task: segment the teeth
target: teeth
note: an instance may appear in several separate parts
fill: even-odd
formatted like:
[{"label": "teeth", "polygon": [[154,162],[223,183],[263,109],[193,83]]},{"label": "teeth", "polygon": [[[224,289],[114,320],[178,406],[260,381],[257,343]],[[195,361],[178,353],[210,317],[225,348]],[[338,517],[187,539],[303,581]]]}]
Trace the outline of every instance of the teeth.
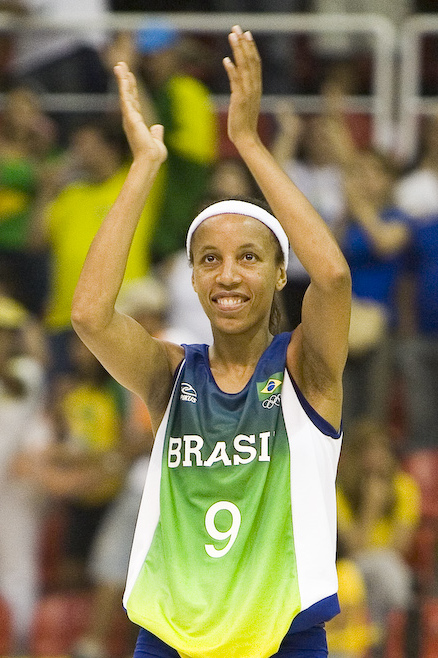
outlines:
[{"label": "teeth", "polygon": [[217,302],[218,304],[223,306],[230,307],[242,304],[243,302],[244,301],[240,298],[236,297],[220,297],[222,298],[218,298]]}]

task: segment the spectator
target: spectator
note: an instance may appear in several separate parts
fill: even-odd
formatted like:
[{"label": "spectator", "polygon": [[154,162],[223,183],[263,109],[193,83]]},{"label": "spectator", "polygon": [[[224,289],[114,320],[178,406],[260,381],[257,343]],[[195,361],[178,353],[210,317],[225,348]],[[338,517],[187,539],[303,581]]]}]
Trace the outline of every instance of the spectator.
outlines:
[{"label": "spectator", "polygon": [[127,61],[140,82],[143,110],[147,123],[161,123],[164,127],[164,138],[168,153],[161,177],[162,198],[152,244],[152,254],[155,262],[160,262],[184,247],[185,235],[187,228],[187,217],[194,215],[205,196],[211,168],[217,155],[218,124],[210,93],[202,82],[184,72],[181,52],[182,36],[169,22],[151,21],[136,34],[134,43],[124,34],[119,35],[112,52],[108,57],[108,63],[114,64],[118,61]]},{"label": "spectator", "polygon": [[[353,148],[347,131],[337,129],[338,118],[334,119],[327,114],[309,117],[304,119],[295,114],[291,105],[282,103],[278,106],[276,115],[278,130],[272,149],[274,157],[291,179],[309,200],[332,229],[342,220],[345,212],[345,198],[343,188],[343,167]],[[301,322],[301,303],[309,282],[308,275],[295,255],[291,252],[288,270],[288,283],[283,291],[290,327],[294,328]]]},{"label": "spectator", "polygon": [[[261,57],[266,63],[263,79],[263,87],[266,93],[293,93],[297,91],[298,83],[295,67],[297,56],[296,37],[286,33],[279,32],[270,33],[267,38],[262,32],[259,37]],[[290,14],[307,10],[307,0],[211,0],[212,9],[219,12],[240,13],[249,12],[283,14]],[[278,23],[280,28],[280,17]]]},{"label": "spectator", "polygon": [[[211,202],[226,198],[230,198],[236,196],[261,198],[261,193],[251,174],[244,163],[239,158],[231,157],[223,157],[216,162],[212,169],[206,193],[206,195]],[[204,199],[204,204],[207,200],[208,199]]]},{"label": "spectator", "polygon": [[[0,35],[0,82],[3,90],[8,83],[9,77],[8,68],[12,53],[13,33],[3,31]],[[0,0],[0,12],[8,12],[11,16],[19,18],[27,13],[23,4],[17,0]]]},{"label": "spectator", "polygon": [[69,376],[59,377],[53,390],[50,406],[56,440],[43,453],[35,467],[34,477],[43,488],[56,499],[65,501],[64,508],[68,519],[63,557],[60,568],[59,582],[62,587],[80,587],[87,584],[86,568],[94,537],[108,507],[120,491],[125,473],[125,463],[121,454],[121,410],[119,402],[118,388],[105,370],[77,337],[72,335],[69,344],[74,373]]},{"label": "spectator", "polygon": [[[33,18],[48,18],[66,23],[65,27],[20,30],[15,33],[10,70],[13,79],[17,82],[31,86],[37,93],[101,93],[106,91],[108,82],[106,70],[100,58],[100,52],[107,39],[103,31],[97,27],[80,31],[68,28],[68,23],[80,20],[98,21],[107,7],[107,0],[76,0],[70,3],[63,0],[10,0],[20,7],[26,16]],[[63,112],[56,116],[60,125],[62,142],[66,144],[70,129],[75,123],[75,114]]]},{"label": "spectator", "polygon": [[371,415],[385,423],[387,418],[392,367],[389,338],[397,324],[397,288],[400,278],[403,252],[409,241],[408,217],[392,202],[393,188],[396,178],[396,170],[390,159],[373,150],[364,150],[357,153],[346,173],[345,187],[348,201],[348,213],[344,225],[338,229],[339,241],[351,270],[353,295],[352,316],[350,335],[350,353],[344,373],[344,428],[359,415]]},{"label": "spectator", "polygon": [[200,11],[204,12],[209,10],[210,1],[204,0],[185,0],[184,4],[181,4],[180,0],[149,0],[111,0],[110,4],[113,11],[139,12],[164,11],[169,11],[173,12],[182,11],[187,12],[196,11]]},{"label": "spectator", "polygon": [[406,391],[407,433],[406,449],[411,450],[438,446],[438,414],[436,402],[436,392],[438,388],[438,117],[431,117],[427,123],[423,141],[424,149],[418,166],[401,180],[396,189],[397,205],[411,216],[412,237],[405,270],[401,315],[403,336],[400,342],[399,361]]},{"label": "spectator", "polygon": [[46,160],[54,147],[56,135],[54,125],[41,110],[38,97],[27,88],[16,88],[7,93],[0,121],[0,245],[1,277],[9,282],[11,294],[22,302],[28,310],[36,314],[42,314],[47,288],[47,258],[45,253],[34,253],[29,247],[29,236],[33,206],[39,186],[39,168]]},{"label": "spectator", "polygon": [[27,653],[30,628],[38,593],[39,579],[39,532],[42,519],[42,499],[31,485],[27,466],[35,460],[35,456],[49,439],[49,430],[42,420],[43,380],[44,374],[42,365],[24,349],[23,337],[29,326],[29,315],[21,305],[11,298],[0,296],[0,303],[0,540],[0,593],[8,603],[12,614],[13,630],[13,653]]},{"label": "spectator", "polygon": [[[124,424],[124,455],[131,464],[125,486],[115,502],[108,511],[96,538],[90,564],[92,579],[95,584],[95,603],[86,633],[78,642],[73,651],[73,658],[104,658],[107,652],[108,635],[115,612],[119,609],[125,583],[131,546],[153,440],[150,417],[146,407],[139,397],[130,392],[128,401],[126,418]],[[149,277],[126,285],[119,294],[118,305],[119,310],[132,316],[154,336],[180,343],[192,341],[190,334],[178,325],[173,327],[168,324],[168,298],[166,288],[156,279]]]},{"label": "spectator", "polygon": [[369,615],[366,588],[365,582],[360,570],[354,561],[343,548],[342,543],[338,537],[337,564],[337,569],[339,586],[338,593],[341,611],[339,615],[326,624],[328,646],[330,658],[369,658],[369,648],[374,644],[375,634]]},{"label": "spectator", "polygon": [[[53,180],[48,178],[45,185],[41,190],[34,222],[33,243],[35,248],[49,247],[51,255],[51,276],[46,315],[46,322],[52,349],[53,371],[68,371],[71,367],[66,358],[66,341],[71,333],[70,312],[73,293],[83,262],[96,230],[119,192],[129,166],[126,161],[126,144],[118,126],[104,118],[99,122],[88,123],[76,130],[72,137],[70,154],[80,171],[80,179],[66,186],[53,199]],[[131,254],[126,271],[126,281],[144,276],[148,269],[149,244],[154,214],[154,198],[144,210],[134,241],[134,249]]]},{"label": "spectator", "polygon": [[370,418],[365,418],[357,421],[345,437],[344,452],[339,468],[338,483],[338,530],[340,539],[359,565],[366,582],[371,619],[379,630],[380,638],[372,656],[380,657],[385,640],[385,626],[390,610],[408,610],[412,602],[413,577],[406,560],[420,515],[420,494],[418,484],[399,466],[385,428]]},{"label": "spectator", "polygon": [[[356,77],[360,78],[364,71],[369,72],[370,68],[368,59],[373,36],[362,32],[340,33],[333,31],[319,35],[315,40],[317,49],[324,61],[337,62],[348,60],[354,64]],[[395,26],[400,27],[403,22],[414,10],[414,0],[393,0],[389,3],[383,3],[376,0],[311,0],[309,4],[311,11],[324,16],[343,14],[351,15],[363,13],[372,13],[389,19]]]}]

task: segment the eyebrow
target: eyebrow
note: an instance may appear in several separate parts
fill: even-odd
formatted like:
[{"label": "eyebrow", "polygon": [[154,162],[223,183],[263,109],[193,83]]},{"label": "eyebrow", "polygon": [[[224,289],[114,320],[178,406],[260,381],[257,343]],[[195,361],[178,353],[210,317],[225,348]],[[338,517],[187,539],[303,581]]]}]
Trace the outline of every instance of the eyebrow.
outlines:
[{"label": "eyebrow", "polygon": [[250,249],[250,248],[259,250],[263,248],[261,246],[256,244],[257,243],[247,243],[243,245],[241,245],[240,249]]},{"label": "eyebrow", "polygon": [[[250,249],[254,249],[261,250],[262,248],[261,246],[256,244],[257,243],[246,243],[244,244],[239,246],[238,248],[239,250]],[[216,246],[212,245],[206,245],[202,247],[198,250],[202,253],[203,252],[212,250],[216,250],[220,249]]]}]

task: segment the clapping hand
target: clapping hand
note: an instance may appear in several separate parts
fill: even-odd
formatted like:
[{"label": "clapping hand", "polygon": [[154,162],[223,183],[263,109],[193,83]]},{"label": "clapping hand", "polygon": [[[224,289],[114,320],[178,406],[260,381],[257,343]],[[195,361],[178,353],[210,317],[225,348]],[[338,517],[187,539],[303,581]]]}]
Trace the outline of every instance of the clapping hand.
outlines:
[{"label": "clapping hand", "polygon": [[160,164],[166,160],[167,154],[167,150],[163,142],[164,130],[163,126],[159,124],[152,125],[149,129],[146,125],[141,112],[136,79],[125,62],[119,62],[114,68],[114,72],[117,78],[123,122],[123,127],[131,149],[134,160],[145,158],[151,162],[157,162]]},{"label": "clapping hand", "polygon": [[231,94],[228,115],[228,136],[235,145],[241,139],[257,137],[257,128],[262,90],[261,73],[261,63],[259,54],[251,33],[247,30],[244,34],[239,26],[234,26],[229,36],[229,41],[233,54],[234,62],[227,56],[223,61],[230,82]]}]

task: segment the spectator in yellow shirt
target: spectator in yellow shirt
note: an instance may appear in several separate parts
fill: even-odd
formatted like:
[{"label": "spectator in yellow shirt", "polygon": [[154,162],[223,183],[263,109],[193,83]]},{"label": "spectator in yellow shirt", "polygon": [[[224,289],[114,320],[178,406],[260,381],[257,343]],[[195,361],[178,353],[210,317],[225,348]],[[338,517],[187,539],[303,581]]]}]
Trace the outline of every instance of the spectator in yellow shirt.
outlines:
[{"label": "spectator in yellow shirt", "polygon": [[[38,199],[35,214],[33,234],[34,247],[49,247],[51,259],[51,274],[45,320],[51,339],[53,366],[55,372],[71,371],[71,364],[66,361],[69,337],[72,332],[70,320],[72,297],[84,260],[93,238],[103,219],[118,195],[129,168],[127,143],[119,125],[104,117],[100,121],[88,122],[77,129],[72,135],[70,148],[64,160],[71,160],[76,177],[74,181],[62,187],[57,194],[53,194],[55,176],[48,177]],[[127,282],[147,275],[149,266],[149,249],[158,190],[148,201],[140,220],[128,261],[125,276]]]},{"label": "spectator in yellow shirt", "polygon": [[67,519],[63,556],[60,567],[59,582],[64,587],[78,587],[87,583],[86,569],[96,534],[109,507],[120,493],[126,475],[127,463],[121,438],[121,430],[123,405],[119,387],[88,349],[76,336],[72,335],[69,342],[72,362],[75,368],[73,375],[58,376],[54,387],[50,407],[55,440],[39,457],[35,465],[33,476],[42,488],[57,501],[61,501]]},{"label": "spectator in yellow shirt", "polygon": [[195,215],[206,196],[212,165],[216,162],[218,146],[218,120],[210,91],[204,83],[186,69],[184,51],[184,37],[168,20],[149,19],[134,36],[124,32],[118,34],[106,54],[107,65],[111,68],[119,61],[125,61],[136,75],[143,115],[148,126],[157,123],[164,125],[164,140],[168,154],[158,176],[158,183],[162,190],[151,250],[154,262],[162,262],[185,246],[185,237],[189,222],[187,218]]},{"label": "spectator in yellow shirt", "polygon": [[[360,568],[366,583],[371,620],[380,627],[381,647],[385,640],[385,626],[389,612],[394,609],[407,610],[411,604],[412,594],[412,573],[406,560],[420,516],[420,490],[414,479],[398,466],[386,429],[370,419],[364,419],[356,422],[345,438],[344,450],[339,469],[337,498],[338,506],[338,529],[340,538]],[[376,646],[374,655],[379,656],[381,648]]]},{"label": "spectator in yellow shirt", "polygon": [[375,630],[371,622],[369,614],[365,581],[357,564],[344,552],[341,541],[338,541],[338,556],[337,563],[338,585],[338,594],[341,611],[339,615],[326,623],[327,639],[330,658],[368,658],[370,649],[376,640]]}]

